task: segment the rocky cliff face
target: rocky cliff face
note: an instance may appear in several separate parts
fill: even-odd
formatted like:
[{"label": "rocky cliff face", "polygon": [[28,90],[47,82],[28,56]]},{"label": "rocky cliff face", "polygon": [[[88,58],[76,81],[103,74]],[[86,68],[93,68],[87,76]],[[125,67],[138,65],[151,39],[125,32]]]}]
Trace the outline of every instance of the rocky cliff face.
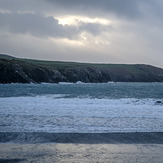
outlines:
[{"label": "rocky cliff face", "polygon": [[0,83],[39,83],[44,82],[48,83],[69,82],[75,82],[79,81],[87,83],[102,83],[111,81],[118,82],[163,82],[163,69],[145,65],[135,65],[134,68],[129,66],[127,68],[125,67],[120,67],[116,66],[112,67],[106,67],[102,69],[94,66],[89,65],[77,66],[71,66],[70,68],[56,69],[38,65],[15,59],[0,59]]},{"label": "rocky cliff face", "polygon": [[131,65],[131,67],[125,68],[116,68],[108,70],[111,76],[112,81],[121,82],[163,82],[163,69],[155,67],[148,65]]},{"label": "rocky cliff face", "polygon": [[55,70],[49,70],[45,68],[20,61],[15,60],[7,60],[4,59],[0,60],[0,83],[39,83],[43,82],[52,83],[56,83],[60,81],[66,81],[66,79],[64,77],[59,71]]},{"label": "rocky cliff face", "polygon": [[107,72],[103,70],[104,71],[91,67],[86,66],[82,67],[77,67],[66,69],[61,71],[61,74],[66,78],[68,82],[75,82],[79,81],[87,83],[99,83],[111,81],[111,78],[109,72]]}]

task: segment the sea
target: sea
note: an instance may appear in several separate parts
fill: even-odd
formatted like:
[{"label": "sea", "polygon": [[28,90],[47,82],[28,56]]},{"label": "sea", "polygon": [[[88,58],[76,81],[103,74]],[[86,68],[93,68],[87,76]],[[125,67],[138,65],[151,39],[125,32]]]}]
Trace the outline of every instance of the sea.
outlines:
[{"label": "sea", "polygon": [[50,84],[46,83],[36,84],[0,84],[0,133],[2,136],[0,136],[1,141],[7,141],[7,138],[4,138],[4,133],[8,139],[12,132],[13,133],[101,133],[148,132],[163,132],[163,83],[129,83],[121,82],[113,83],[115,82],[103,83],[86,83],[78,82],[76,83],[68,83]]}]

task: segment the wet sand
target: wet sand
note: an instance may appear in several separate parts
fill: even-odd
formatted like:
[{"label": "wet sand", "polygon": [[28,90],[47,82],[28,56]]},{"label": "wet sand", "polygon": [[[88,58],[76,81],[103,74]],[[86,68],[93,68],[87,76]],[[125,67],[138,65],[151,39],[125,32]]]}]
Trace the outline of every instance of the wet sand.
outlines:
[{"label": "wet sand", "polygon": [[45,143],[60,143],[65,144],[63,143],[76,144],[163,144],[163,132],[135,132],[127,133],[129,132],[123,133],[56,133],[36,132],[0,132],[0,143],[7,143],[28,144],[33,144],[40,143],[38,144]]},{"label": "wet sand", "polygon": [[163,163],[163,132],[157,133],[121,133],[57,133],[4,133],[0,132],[0,163],[16,163],[20,162],[25,163],[31,162],[35,163],[54,163],[52,162],[62,163],[66,162],[69,163],[73,162],[78,163],[97,162],[120,163]]},{"label": "wet sand", "polygon": [[0,163],[15,163],[20,162],[24,163],[28,162],[49,163],[58,162],[56,163],[65,162],[69,163],[74,162],[79,162],[83,163],[90,162],[98,162],[121,163],[147,163],[145,162],[152,163],[163,163],[163,144],[60,144],[55,144],[0,144]]}]

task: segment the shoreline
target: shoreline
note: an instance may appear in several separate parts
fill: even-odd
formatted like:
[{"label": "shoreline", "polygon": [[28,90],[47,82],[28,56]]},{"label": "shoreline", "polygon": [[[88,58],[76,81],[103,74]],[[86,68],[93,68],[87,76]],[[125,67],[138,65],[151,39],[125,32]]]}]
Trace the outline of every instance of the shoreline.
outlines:
[{"label": "shoreline", "polygon": [[0,143],[8,143],[29,144],[50,143],[61,143],[65,144],[69,143],[78,144],[163,144],[163,132],[126,132],[120,133],[122,132],[114,133],[57,133],[37,132],[0,132]]}]

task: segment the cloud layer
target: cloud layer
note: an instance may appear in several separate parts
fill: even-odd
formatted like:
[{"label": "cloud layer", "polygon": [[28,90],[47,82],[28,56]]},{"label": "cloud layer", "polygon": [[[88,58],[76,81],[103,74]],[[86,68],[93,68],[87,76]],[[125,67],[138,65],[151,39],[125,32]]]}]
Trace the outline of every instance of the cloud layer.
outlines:
[{"label": "cloud layer", "polygon": [[134,1],[128,0],[88,0],[35,0],[0,0],[0,53],[10,53],[20,57],[59,60],[69,60],[86,62],[129,63],[140,63],[153,64],[157,66],[163,67],[162,61],[163,57],[162,53],[163,49],[162,45],[163,39],[163,24],[162,20],[163,16],[163,11],[161,7],[163,4],[163,0],[138,0]]}]

